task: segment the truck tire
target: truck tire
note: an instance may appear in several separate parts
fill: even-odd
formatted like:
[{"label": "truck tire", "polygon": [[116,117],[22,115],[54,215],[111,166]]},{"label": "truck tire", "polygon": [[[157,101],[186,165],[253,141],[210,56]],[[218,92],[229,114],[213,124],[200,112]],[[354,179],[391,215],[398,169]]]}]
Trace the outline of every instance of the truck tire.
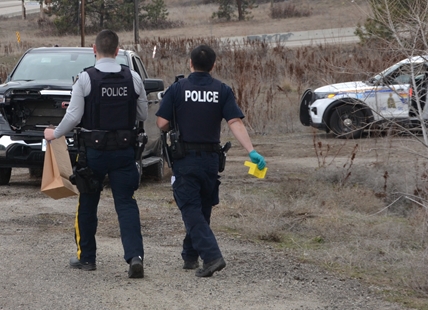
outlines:
[{"label": "truck tire", "polygon": [[11,174],[12,168],[0,168],[0,185],[8,185],[11,177]]},{"label": "truck tire", "polygon": [[156,163],[148,166],[144,168],[143,173],[146,176],[148,176],[152,178],[157,181],[162,181],[164,176],[164,166],[163,153],[162,142],[160,138],[160,136],[155,142],[153,146],[152,153],[153,157],[154,156],[162,158]]},{"label": "truck tire", "polygon": [[336,107],[331,116],[330,121],[330,128],[336,136],[336,137],[349,139],[356,138],[361,138],[363,132],[366,125],[366,120],[365,115],[361,108],[357,106],[349,105],[342,105],[337,107]]},{"label": "truck tire", "polygon": [[164,160],[162,159],[157,163],[152,165],[145,168],[145,175],[151,176],[152,177],[157,181],[162,181],[162,180],[164,176]]},{"label": "truck tire", "polygon": [[42,177],[43,173],[43,168],[41,167],[31,167],[33,168],[29,168],[30,177],[38,178]]},{"label": "truck tire", "polygon": [[142,160],[141,158],[135,161],[138,173],[138,187],[140,186],[142,178],[143,173]]}]

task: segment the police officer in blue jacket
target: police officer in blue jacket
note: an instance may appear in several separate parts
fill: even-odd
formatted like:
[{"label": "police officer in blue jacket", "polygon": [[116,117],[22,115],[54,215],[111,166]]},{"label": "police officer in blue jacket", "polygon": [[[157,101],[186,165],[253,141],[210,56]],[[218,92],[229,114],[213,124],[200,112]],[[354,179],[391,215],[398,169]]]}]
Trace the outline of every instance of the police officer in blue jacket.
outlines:
[{"label": "police officer in blue jacket", "polygon": [[215,63],[216,55],[212,48],[206,45],[201,45],[192,50],[190,60],[190,67],[191,73],[188,77],[179,80],[168,88],[164,95],[159,109],[157,113],[157,126],[164,131],[168,131],[175,114],[175,118],[186,155],[180,159],[173,159],[173,171],[175,179],[173,186],[174,198],[181,212],[186,231],[181,255],[184,262],[183,269],[197,269],[199,265],[199,256],[203,262],[202,268],[196,270],[195,275],[199,277],[211,277],[214,272],[222,270],[226,264],[210,225],[212,206],[218,204],[219,168],[220,135],[222,118],[226,120],[231,131],[244,148],[248,151],[250,159],[262,170],[265,166],[264,157],[255,151],[247,131],[242,121],[244,116],[237,104],[233,93],[230,87],[210,75]]},{"label": "police officer in blue jacket", "polygon": [[138,173],[135,162],[134,146],[136,133],[132,131],[137,121],[144,121],[147,117],[147,99],[143,83],[138,73],[116,63],[115,58],[118,52],[118,37],[116,33],[110,30],[103,30],[97,36],[93,49],[96,56],[96,65],[79,74],[77,82],[73,86],[71,100],[64,117],[60,123],[55,129],[49,128],[45,129],[45,139],[49,141],[62,136],[69,132],[79,124],[82,129],[79,139],[86,147],[86,163],[93,173],[93,179],[99,186],[92,191],[84,192],[78,187],[80,192],[75,224],[75,237],[77,248],[77,256],[70,259],[70,267],[89,271],[96,269],[96,243],[95,236],[97,228],[97,210],[104,177],[108,174],[116,211],[118,215],[121,238],[124,250],[124,258],[129,265],[128,277],[133,278],[140,278],[144,277],[143,259],[144,255],[139,210],[133,193],[138,187]]}]

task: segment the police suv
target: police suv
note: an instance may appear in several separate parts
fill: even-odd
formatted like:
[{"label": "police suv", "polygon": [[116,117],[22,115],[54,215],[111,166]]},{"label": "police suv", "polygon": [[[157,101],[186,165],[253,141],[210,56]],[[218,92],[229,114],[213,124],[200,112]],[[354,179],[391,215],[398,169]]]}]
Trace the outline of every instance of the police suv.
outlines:
[{"label": "police suv", "polygon": [[302,95],[300,105],[300,121],[305,126],[310,126],[331,133],[340,138],[360,138],[364,130],[379,126],[393,121],[410,128],[418,126],[420,111],[423,119],[428,119],[428,112],[425,108],[428,71],[428,56],[418,56],[405,59],[395,64],[366,81],[357,81],[327,85],[314,90],[308,89]]},{"label": "police suv", "polygon": [[[12,168],[17,167],[29,168],[32,174],[41,174],[44,160],[44,154],[41,143],[44,137],[44,129],[51,125],[57,126],[62,119],[71,98],[71,89],[76,76],[85,68],[95,65],[96,60],[92,48],[68,47],[41,47],[27,50],[7,77],[4,83],[0,82],[0,185],[6,185],[10,182]],[[158,102],[157,98],[149,102],[149,119],[142,126],[146,132],[143,137],[147,142],[140,139],[142,146],[136,156],[136,163],[141,177],[144,169],[148,174],[152,173],[157,178],[162,178],[163,172],[163,165],[162,150],[160,142],[160,134],[153,117],[157,109],[154,105]],[[147,95],[164,90],[164,84],[162,80],[149,78],[146,70],[140,57],[133,51],[120,49],[115,61],[121,64],[126,65],[141,75]],[[73,143],[73,131],[66,135],[71,159],[73,164],[76,156],[77,150]]]}]

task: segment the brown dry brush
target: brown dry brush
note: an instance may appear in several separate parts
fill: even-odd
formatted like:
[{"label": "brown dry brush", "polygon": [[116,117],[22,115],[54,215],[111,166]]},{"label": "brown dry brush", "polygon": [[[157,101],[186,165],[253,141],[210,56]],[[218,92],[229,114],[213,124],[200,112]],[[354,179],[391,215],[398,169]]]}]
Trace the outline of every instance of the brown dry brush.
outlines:
[{"label": "brown dry brush", "polygon": [[0,68],[0,79],[3,83],[4,82],[6,78],[8,73],[5,68],[1,67]]},{"label": "brown dry brush", "polygon": [[[166,86],[172,83],[176,75],[189,73],[188,62],[190,50],[200,44],[208,44],[216,50],[218,55],[214,76],[226,82],[233,88],[239,104],[246,115],[245,122],[254,133],[266,133],[291,132],[302,127],[297,125],[299,97],[305,89],[318,87],[326,84],[354,80],[363,80],[400,60],[401,56],[391,50],[380,47],[353,45],[325,46],[321,45],[308,47],[292,48],[278,44],[273,47],[264,42],[258,41],[247,41],[243,43],[234,41],[224,41],[211,37],[204,38],[140,38],[140,48],[138,52],[145,64],[150,76],[163,79]],[[20,54],[32,46],[26,42],[21,42],[20,47],[15,44],[8,43],[0,45],[0,55]],[[11,63],[8,67],[0,69],[0,78],[4,80],[13,67]],[[154,46],[156,49],[155,57],[153,57]]]},{"label": "brown dry brush", "polygon": [[[296,127],[293,122],[298,118],[292,115],[297,114],[298,98],[305,88],[314,88],[325,84],[353,80],[363,80],[384,69],[398,59],[382,50],[377,54],[375,50],[362,46],[355,45],[302,47],[293,49],[278,45],[272,48],[264,42],[258,41],[245,41],[242,45],[234,41],[223,41],[213,38],[173,39],[160,39],[152,40],[145,39],[140,42],[143,47],[141,55],[152,75],[163,78],[167,85],[172,82],[176,74],[183,73],[188,73],[188,54],[195,45],[206,44],[213,46],[219,54],[214,75],[231,85],[236,96],[238,103],[246,115],[245,123],[254,133],[271,133],[275,128],[282,132],[292,132]],[[154,45],[157,47],[155,59],[151,57]],[[268,126],[273,123],[281,124],[281,126]],[[389,63],[383,60],[386,55]]]},{"label": "brown dry brush", "polygon": [[343,166],[343,174],[341,182],[340,186],[341,184],[342,188],[346,184],[350,177],[352,172],[351,172],[354,161],[355,158],[358,150],[358,144],[356,144],[353,148],[351,153],[350,156],[347,161]]}]

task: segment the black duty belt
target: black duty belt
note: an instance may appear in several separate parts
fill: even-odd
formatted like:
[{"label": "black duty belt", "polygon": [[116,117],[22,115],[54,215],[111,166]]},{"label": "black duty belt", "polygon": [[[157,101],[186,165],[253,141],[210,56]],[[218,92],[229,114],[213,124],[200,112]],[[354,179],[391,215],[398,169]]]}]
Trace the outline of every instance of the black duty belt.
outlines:
[{"label": "black duty belt", "polygon": [[221,151],[221,147],[220,144],[210,143],[185,143],[187,142],[184,143],[185,151],[191,151],[210,152],[214,152],[218,153]]},{"label": "black duty belt", "polygon": [[86,147],[89,147],[100,150],[116,150],[126,148],[134,144],[136,136],[135,131],[131,130],[119,130],[115,131],[103,131],[81,132],[80,134],[84,141]]}]

